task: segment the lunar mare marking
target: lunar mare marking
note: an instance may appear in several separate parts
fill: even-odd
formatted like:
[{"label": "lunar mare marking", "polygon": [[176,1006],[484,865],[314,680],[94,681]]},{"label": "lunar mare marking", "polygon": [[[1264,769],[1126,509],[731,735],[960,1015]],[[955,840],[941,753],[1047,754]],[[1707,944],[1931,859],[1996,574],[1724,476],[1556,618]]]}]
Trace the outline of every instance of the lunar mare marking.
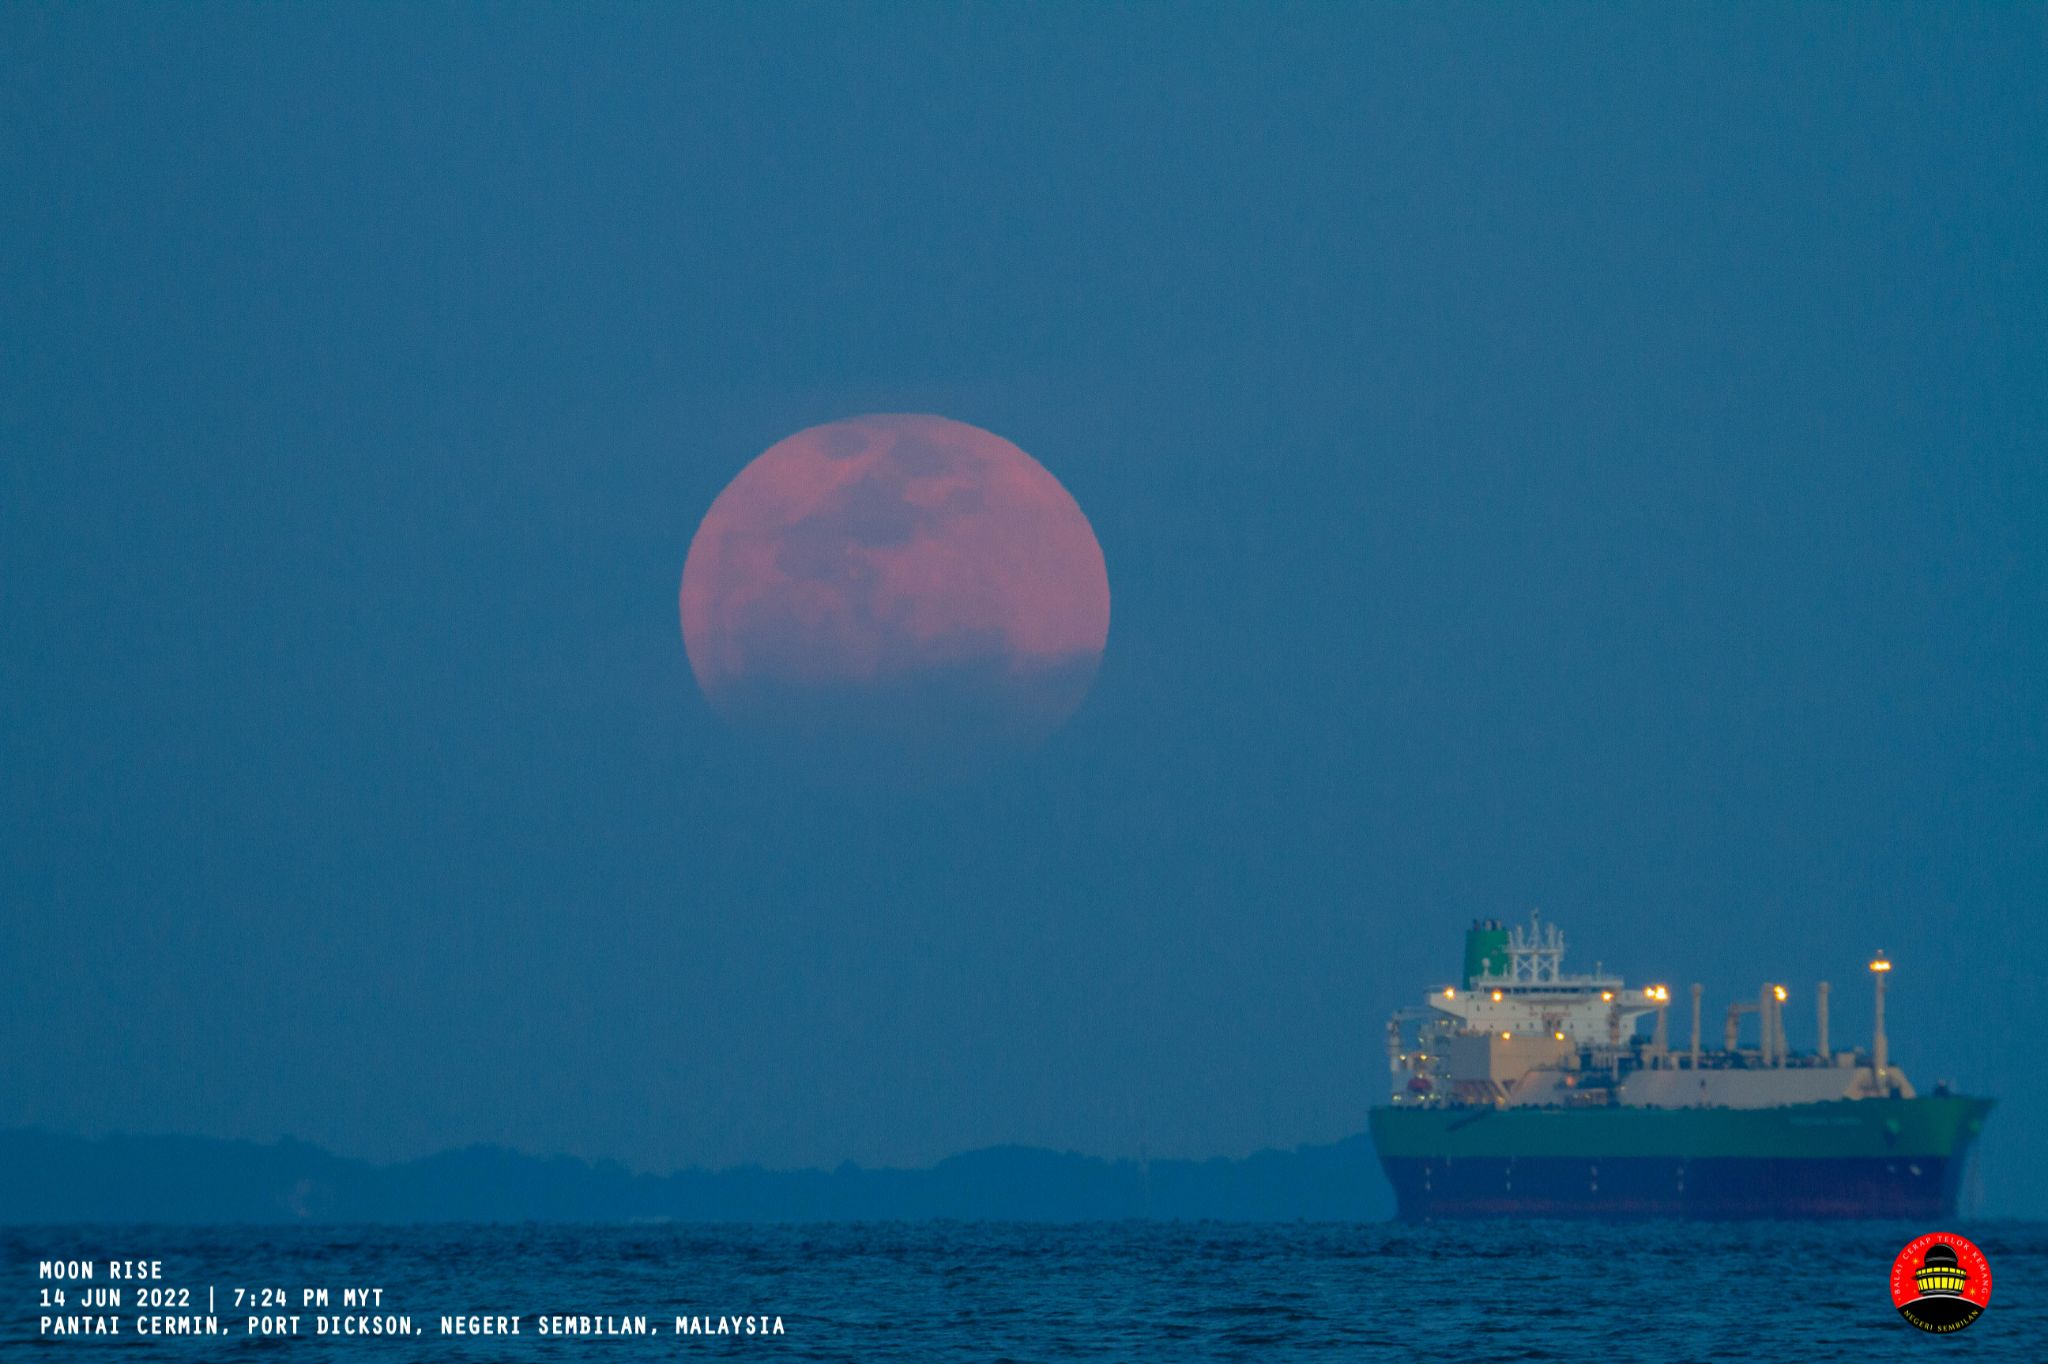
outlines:
[{"label": "lunar mare marking", "polygon": [[808,763],[900,761],[919,771],[977,766],[992,750],[1037,742],[1070,717],[1091,686],[1107,636],[1110,602],[1104,557],[1084,514],[1055,478],[1016,446],[980,428],[930,415],[893,414],[860,417],[808,429],[779,442],[750,463],[715,500],[691,544],[680,593],[683,633],[693,671],[715,710]]}]

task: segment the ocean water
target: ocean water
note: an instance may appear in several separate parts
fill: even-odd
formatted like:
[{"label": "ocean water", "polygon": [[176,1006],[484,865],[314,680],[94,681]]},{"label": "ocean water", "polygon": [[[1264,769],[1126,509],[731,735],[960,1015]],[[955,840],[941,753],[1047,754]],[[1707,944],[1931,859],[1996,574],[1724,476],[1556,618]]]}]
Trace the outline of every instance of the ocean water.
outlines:
[{"label": "ocean water", "polygon": [[[1934,1228],[1902,1224],[1477,1223],[1418,1227],[1381,1224],[1130,1224],[898,1224],[804,1226],[112,1227],[0,1228],[8,1305],[0,1320],[0,1349],[10,1357],[386,1359],[688,1359],[742,1353],[755,1358],[885,1361],[1470,1359],[1700,1361],[2048,1358],[2048,1223],[1981,1222]],[[161,1260],[164,1287],[214,1295],[225,1338],[145,1339],[127,1333],[138,1314],[183,1315],[185,1308],[120,1308],[124,1334],[111,1340],[49,1338],[38,1333],[44,1311],[80,1315],[93,1309],[41,1307],[40,1260],[99,1260],[103,1288],[108,1258]],[[1990,1311],[1957,1336],[1927,1337],[1900,1320],[1887,1295],[1890,1263],[1905,1243],[1927,1229],[1962,1232],[1986,1251],[1995,1284]],[[251,1305],[229,1306],[235,1289],[281,1292],[289,1301],[268,1315],[300,1317],[299,1336],[244,1334]],[[660,1331],[648,1337],[541,1335],[544,1317],[637,1317]],[[318,1335],[318,1318],[412,1320],[414,1338]],[[519,1317],[518,1336],[442,1336],[442,1315]],[[677,1316],[706,1325],[749,1316],[781,1320],[782,1334],[675,1334]],[[381,1289],[381,1304],[365,1309],[341,1307],[343,1288]],[[325,1288],[331,1304],[303,1306],[302,1293]]]}]

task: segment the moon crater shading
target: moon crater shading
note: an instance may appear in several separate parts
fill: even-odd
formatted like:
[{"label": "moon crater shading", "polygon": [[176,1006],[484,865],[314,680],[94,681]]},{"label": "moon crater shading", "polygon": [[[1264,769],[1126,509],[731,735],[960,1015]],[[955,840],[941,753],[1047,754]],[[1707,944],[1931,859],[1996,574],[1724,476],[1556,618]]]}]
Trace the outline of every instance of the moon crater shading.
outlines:
[{"label": "moon crater shading", "polygon": [[1106,641],[1110,602],[1104,557],[1086,517],[1058,480],[1015,445],[980,428],[929,414],[862,416],[804,430],[777,443],[747,465],[713,503],[690,545],[680,595],[683,634],[692,670],[714,710],[797,765],[833,779],[916,781],[971,775],[1005,753],[1034,746],[1073,715],[1092,685]]}]

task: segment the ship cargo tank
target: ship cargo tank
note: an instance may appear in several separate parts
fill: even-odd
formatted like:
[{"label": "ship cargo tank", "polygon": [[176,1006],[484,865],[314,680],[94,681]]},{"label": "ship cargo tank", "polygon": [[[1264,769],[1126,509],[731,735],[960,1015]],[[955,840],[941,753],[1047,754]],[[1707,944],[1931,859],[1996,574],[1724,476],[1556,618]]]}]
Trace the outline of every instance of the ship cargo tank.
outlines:
[{"label": "ship cargo tank", "polygon": [[[1672,991],[1662,984],[1630,989],[1619,977],[1564,972],[1564,934],[1533,916],[1526,930],[1480,920],[1468,931],[1462,982],[1432,990],[1424,1004],[1395,1013],[1386,1031],[1392,1094],[1369,1118],[1375,1147],[1405,1220],[1474,1216],[1856,1217],[1930,1219],[1953,1213],[1969,1153],[1993,1103],[1937,1088],[1921,1096],[1887,1054],[1882,993],[1892,964],[1881,956],[1869,963],[1877,1005],[1875,1032],[1867,1049],[1832,1051],[1827,1038],[1828,986],[1817,989],[1817,1045],[1794,1052],[1784,1030],[1788,987],[1771,983],[1727,1009],[1719,1047],[1702,1038],[1701,987],[1689,991],[1690,1034],[1680,1049],[1668,1042]],[[1739,1045],[1743,1023],[1754,1016],[1755,1045]]]}]

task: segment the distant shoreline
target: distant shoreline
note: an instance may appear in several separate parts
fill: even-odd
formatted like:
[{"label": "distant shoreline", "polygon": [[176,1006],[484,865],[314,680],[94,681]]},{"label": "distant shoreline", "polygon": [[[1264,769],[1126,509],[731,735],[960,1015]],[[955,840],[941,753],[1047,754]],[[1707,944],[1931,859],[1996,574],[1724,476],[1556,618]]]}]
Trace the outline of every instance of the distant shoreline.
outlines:
[{"label": "distant shoreline", "polygon": [[747,1166],[656,1175],[632,1172],[617,1162],[528,1155],[498,1147],[476,1146],[380,1166],[289,1138],[269,1143],[177,1136],[81,1137],[30,1128],[0,1131],[0,1224],[113,1223],[318,1223],[1014,1221],[1059,1223],[1137,1219],[1251,1222],[1385,1220],[1393,1203],[1367,1136],[1232,1159],[1117,1161],[1020,1145],[964,1152],[925,1168],[765,1169]]}]

